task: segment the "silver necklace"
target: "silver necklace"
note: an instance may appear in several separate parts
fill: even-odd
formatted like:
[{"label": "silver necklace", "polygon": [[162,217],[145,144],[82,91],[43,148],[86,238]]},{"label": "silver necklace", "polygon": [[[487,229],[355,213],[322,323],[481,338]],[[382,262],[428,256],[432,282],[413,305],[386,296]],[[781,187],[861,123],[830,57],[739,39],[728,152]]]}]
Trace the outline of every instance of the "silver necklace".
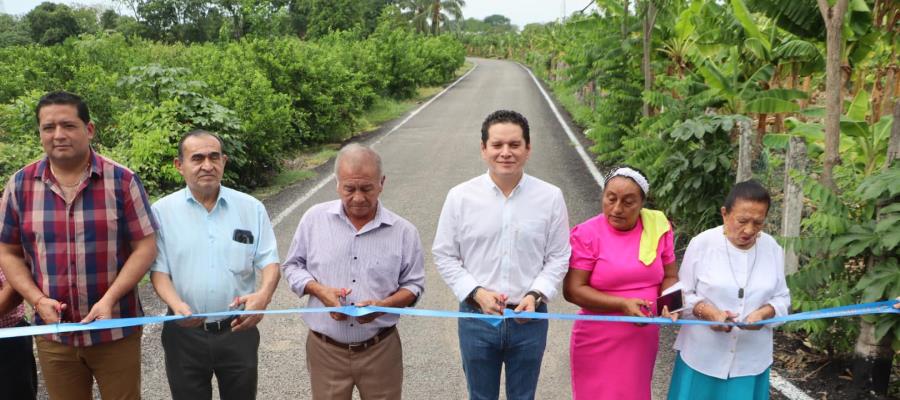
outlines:
[{"label": "silver necklace", "polygon": [[743,286],[740,285],[737,280],[736,275],[732,266],[730,256],[729,245],[728,241],[727,236],[723,238],[725,239],[726,256],[728,260],[729,270],[736,286],[739,288],[738,293],[738,298],[743,299],[744,295],[744,291],[745,287],[749,284],[749,281],[755,268],[757,258],[758,246],[754,245],[754,253],[753,262],[748,272]]}]

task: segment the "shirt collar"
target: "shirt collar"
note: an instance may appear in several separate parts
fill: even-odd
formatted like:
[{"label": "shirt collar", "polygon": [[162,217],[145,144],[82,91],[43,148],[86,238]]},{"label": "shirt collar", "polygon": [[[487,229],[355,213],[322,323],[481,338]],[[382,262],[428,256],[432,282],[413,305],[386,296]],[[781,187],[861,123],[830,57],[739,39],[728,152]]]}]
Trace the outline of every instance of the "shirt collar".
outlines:
[{"label": "shirt collar", "polygon": [[[496,190],[496,192],[502,195],[502,191],[496,184],[490,176],[490,171],[487,171],[482,177],[482,182],[485,188]],[[517,192],[523,188],[528,186],[528,182],[531,176],[523,172],[523,174],[520,180],[514,189],[511,191],[510,196]]]},{"label": "shirt collar", "polygon": [[[37,180],[39,178],[47,182],[51,181],[52,172],[51,171],[48,157],[45,155],[38,163],[37,167],[35,169],[33,177]],[[91,178],[99,177],[103,176],[104,163],[102,158],[91,148],[89,157],[91,165],[90,164]]]},{"label": "shirt collar", "polygon": [[[373,224],[374,227],[378,227],[384,225],[392,226],[396,221],[396,216],[388,210],[384,208],[382,203],[379,199],[376,214],[372,221],[369,221],[366,225]],[[334,201],[327,210],[330,214],[336,215],[344,219],[349,223],[349,218],[344,211],[342,201],[339,199]]]},{"label": "shirt collar", "polygon": [[[220,185],[218,196],[215,203],[217,207],[220,203],[222,207],[227,207],[228,203],[228,190],[224,185]],[[189,187],[186,186],[183,190],[185,196],[185,200],[200,205],[202,204],[194,197],[192,192]]]}]

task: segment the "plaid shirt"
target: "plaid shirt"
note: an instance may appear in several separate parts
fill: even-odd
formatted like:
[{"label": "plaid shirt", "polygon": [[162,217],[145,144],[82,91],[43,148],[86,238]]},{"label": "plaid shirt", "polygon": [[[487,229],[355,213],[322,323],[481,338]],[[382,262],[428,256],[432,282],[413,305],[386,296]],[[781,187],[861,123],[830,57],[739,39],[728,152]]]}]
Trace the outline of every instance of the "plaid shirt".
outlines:
[{"label": "plaid shirt", "polygon": [[[16,308],[12,310],[8,313],[4,315],[0,315],[0,328],[4,328],[13,327],[19,324],[19,323],[24,317],[25,311],[24,304],[20,303]],[[0,271],[0,288],[1,290],[7,283],[4,275],[1,268]]]},{"label": "plaid shirt", "polygon": [[[78,188],[72,204],[67,204],[45,158],[28,165],[11,177],[0,203],[0,242],[21,245],[24,251],[25,260],[38,287],[49,297],[67,304],[62,321],[79,322],[101,298],[113,283],[131,252],[131,242],[154,233],[156,228],[147,197],[139,179],[132,171],[92,151],[89,176]],[[139,326],[119,329],[99,330],[51,335],[50,339],[67,345],[88,346],[117,340],[136,332]],[[138,317],[143,315],[136,288],[126,294],[113,305],[112,318]],[[35,315],[35,324],[42,324],[40,317]]]}]

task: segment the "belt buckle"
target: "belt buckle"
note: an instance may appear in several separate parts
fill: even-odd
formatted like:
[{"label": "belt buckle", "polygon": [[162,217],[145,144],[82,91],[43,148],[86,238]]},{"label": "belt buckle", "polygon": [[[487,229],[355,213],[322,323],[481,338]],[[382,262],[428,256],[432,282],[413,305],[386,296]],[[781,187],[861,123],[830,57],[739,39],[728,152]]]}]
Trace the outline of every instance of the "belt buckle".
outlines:
[{"label": "belt buckle", "polygon": [[[223,320],[220,320],[208,323],[204,323],[203,326],[204,331],[217,333],[221,331],[222,329],[222,324]],[[215,324],[213,329],[212,325]]]},{"label": "belt buckle", "polygon": [[366,350],[368,346],[368,343],[364,342],[359,342],[355,343],[352,343],[348,344],[348,350],[351,352],[358,352]]}]

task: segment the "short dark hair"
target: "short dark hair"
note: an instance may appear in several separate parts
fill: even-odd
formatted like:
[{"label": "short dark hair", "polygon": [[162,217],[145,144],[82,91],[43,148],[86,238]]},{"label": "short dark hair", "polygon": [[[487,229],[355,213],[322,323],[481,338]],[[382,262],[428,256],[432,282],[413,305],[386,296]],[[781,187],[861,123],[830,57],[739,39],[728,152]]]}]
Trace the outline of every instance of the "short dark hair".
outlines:
[{"label": "short dark hair", "polygon": [[183,147],[184,143],[188,138],[193,137],[206,136],[210,136],[214,138],[219,142],[220,148],[224,155],[224,143],[220,136],[214,133],[201,129],[195,129],[184,134],[181,138],[178,144],[178,151],[177,156],[179,160],[183,160],[184,151]]},{"label": "short dark hair", "polygon": [[526,145],[530,145],[530,131],[527,119],[521,114],[515,111],[507,110],[497,110],[487,116],[482,125],[481,132],[481,138],[482,144],[486,144],[489,137],[488,132],[489,128],[495,124],[502,123],[512,123],[520,126],[523,132],[523,137],[525,141]]},{"label": "short dark hair", "polygon": [[738,200],[747,201],[765,204],[767,213],[771,204],[771,198],[769,192],[757,181],[752,179],[738,183],[731,188],[725,200],[724,207],[726,212],[730,212],[735,204]]},{"label": "short dark hair", "polygon": [[77,110],[78,117],[86,124],[90,123],[90,116],[88,107],[81,97],[72,93],[64,91],[54,91],[43,95],[39,100],[35,108],[35,117],[38,123],[40,123],[40,111],[43,107],[53,105],[73,105]]}]

